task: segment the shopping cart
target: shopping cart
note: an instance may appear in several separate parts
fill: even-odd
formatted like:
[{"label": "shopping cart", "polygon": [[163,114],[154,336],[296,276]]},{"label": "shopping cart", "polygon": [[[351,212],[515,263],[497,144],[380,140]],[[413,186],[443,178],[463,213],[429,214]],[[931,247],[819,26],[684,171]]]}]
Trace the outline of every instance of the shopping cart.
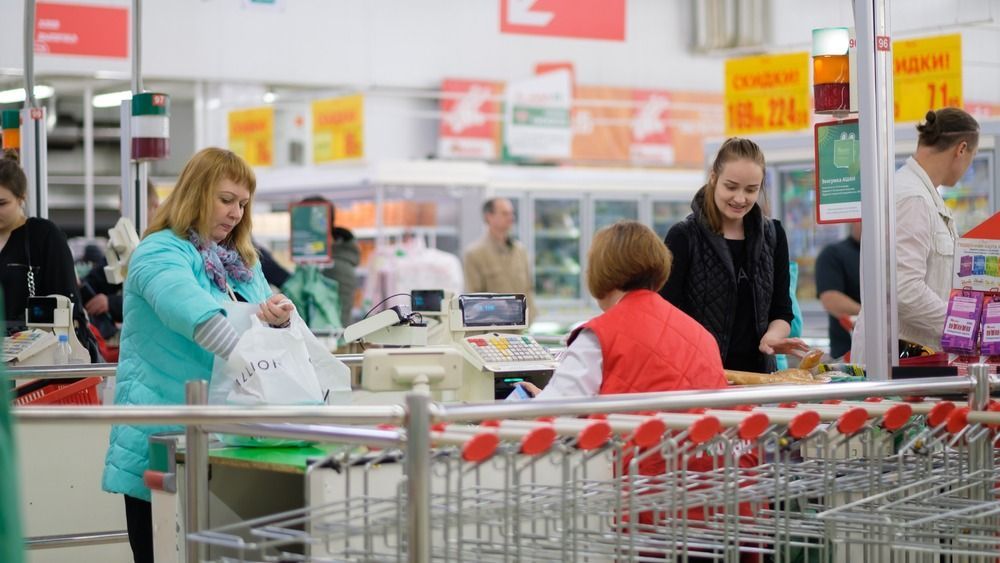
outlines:
[{"label": "shopping cart", "polygon": [[[995,561],[1000,551],[1000,503],[997,413],[971,411],[967,405],[939,400],[911,402],[876,400],[818,403],[676,413],[611,414],[591,419],[504,420],[487,424],[438,426],[431,436],[437,444],[430,461],[430,558],[439,561],[778,561]],[[408,553],[407,492],[403,450],[389,450],[360,456],[342,455],[335,462],[344,482],[337,501],[188,535],[195,542],[214,546],[213,561],[403,561]]]}]

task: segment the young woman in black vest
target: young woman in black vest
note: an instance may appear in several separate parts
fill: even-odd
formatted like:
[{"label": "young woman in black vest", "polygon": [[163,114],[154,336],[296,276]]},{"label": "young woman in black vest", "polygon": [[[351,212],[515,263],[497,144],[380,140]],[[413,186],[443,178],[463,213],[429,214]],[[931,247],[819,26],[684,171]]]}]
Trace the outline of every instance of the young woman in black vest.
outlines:
[{"label": "young woman in black vest", "polygon": [[731,138],[723,143],[716,156],[707,183],[697,193],[692,202],[692,214],[670,229],[664,241],[674,255],[673,272],[659,294],[703,325],[717,340],[725,369],[767,373],[775,370],[774,354],[802,354],[809,349],[802,340],[788,337],[793,316],[789,288],[789,263],[787,238],[779,222],[766,217],[759,202],[764,188],[765,160],[759,145],[747,139]]}]

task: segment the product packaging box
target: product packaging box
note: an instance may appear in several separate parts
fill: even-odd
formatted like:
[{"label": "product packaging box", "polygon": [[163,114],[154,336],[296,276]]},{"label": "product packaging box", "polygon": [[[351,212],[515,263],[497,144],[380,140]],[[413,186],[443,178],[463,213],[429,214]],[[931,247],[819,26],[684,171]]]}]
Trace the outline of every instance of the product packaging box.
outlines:
[{"label": "product packaging box", "polygon": [[952,290],[950,298],[941,342],[943,350],[950,353],[963,354],[973,354],[977,353],[981,310],[983,303],[983,297],[981,293],[969,290]]}]

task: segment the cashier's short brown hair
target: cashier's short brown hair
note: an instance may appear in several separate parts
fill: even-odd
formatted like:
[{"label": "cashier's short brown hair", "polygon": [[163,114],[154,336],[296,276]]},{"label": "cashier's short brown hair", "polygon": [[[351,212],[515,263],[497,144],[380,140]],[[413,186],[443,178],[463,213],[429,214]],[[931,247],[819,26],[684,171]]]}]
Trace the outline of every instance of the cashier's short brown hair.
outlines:
[{"label": "cashier's short brown hair", "polygon": [[620,221],[595,233],[588,257],[587,280],[589,292],[597,299],[601,299],[613,290],[618,289],[626,292],[637,289],[659,290],[668,278],[672,262],[672,256],[665,244],[649,227],[635,221]]}]

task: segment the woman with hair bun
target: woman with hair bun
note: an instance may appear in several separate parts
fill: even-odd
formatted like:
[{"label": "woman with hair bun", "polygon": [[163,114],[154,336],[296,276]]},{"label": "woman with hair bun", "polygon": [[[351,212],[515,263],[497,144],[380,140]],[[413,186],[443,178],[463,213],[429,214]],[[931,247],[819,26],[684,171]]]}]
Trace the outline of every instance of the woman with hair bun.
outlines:
[{"label": "woman with hair bun", "polygon": [[[896,235],[898,335],[902,345],[911,343],[940,351],[948,299],[952,284],[952,270],[957,234],[951,210],[947,207],[938,191],[938,186],[953,186],[960,180],[970,166],[978,148],[979,124],[970,114],[958,108],[945,108],[927,112],[924,122],[916,126],[919,134],[917,150],[896,173],[894,179]],[[864,337],[863,314],[859,314],[852,341],[852,362],[864,363]]]}]

